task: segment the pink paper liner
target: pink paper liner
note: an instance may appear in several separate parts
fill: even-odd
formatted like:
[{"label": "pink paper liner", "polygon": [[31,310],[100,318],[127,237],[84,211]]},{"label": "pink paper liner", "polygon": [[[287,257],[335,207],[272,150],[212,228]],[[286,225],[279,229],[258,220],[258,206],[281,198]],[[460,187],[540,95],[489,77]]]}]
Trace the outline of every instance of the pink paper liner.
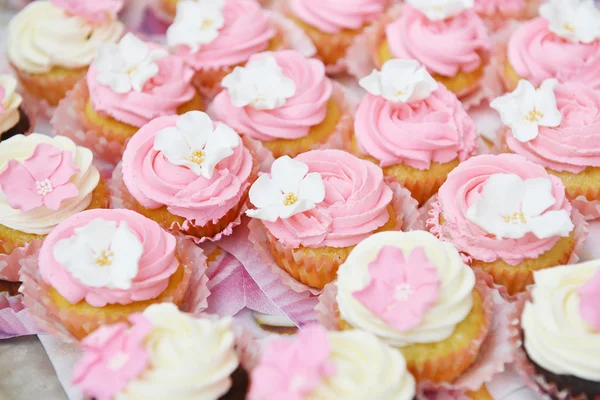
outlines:
[{"label": "pink paper liner", "polygon": [[591,221],[600,218],[600,200],[593,200],[591,201],[586,199],[585,196],[578,196],[577,198],[571,201],[572,205],[580,212],[586,221]]},{"label": "pink paper liner", "polygon": [[0,339],[10,338],[11,337],[24,335],[35,334],[40,332],[22,301],[23,297],[21,294],[12,296],[5,292],[0,292]]},{"label": "pink paper liner", "polygon": [[[251,219],[248,224],[249,232],[248,240],[253,244],[255,249],[259,252],[265,263],[271,267],[272,272],[278,276],[283,284],[287,286],[297,293],[308,292],[314,295],[320,294],[321,289],[312,288],[295,280],[292,276],[278,266],[273,257],[268,244],[268,240],[263,225],[259,220]],[[393,179],[387,178],[384,180],[393,191],[394,195],[391,204],[396,215],[396,224],[393,230],[420,230],[420,215],[418,209],[418,203],[411,197],[410,192]],[[284,253],[288,259],[296,259],[295,247],[278,242],[276,245],[279,252]]]},{"label": "pink paper liner", "polygon": [[[14,248],[11,254],[0,254],[0,280],[5,280],[11,282],[19,282],[19,272],[21,268],[21,262],[32,256],[36,256],[42,244],[43,240],[35,240],[28,243],[24,246]],[[0,238],[0,243],[3,241]]]},{"label": "pink paper liner", "polygon": [[235,343],[235,347],[239,360],[241,366],[249,373],[259,364],[262,353],[262,349],[260,344],[255,336],[249,329],[233,322],[232,329],[236,337]]},{"label": "pink paper liner", "polygon": [[518,12],[514,12],[509,15],[503,15],[497,12],[494,16],[484,15],[480,14],[480,15],[486,24],[490,32],[496,32],[504,29],[507,25],[516,20],[525,20],[533,18],[537,15],[537,10],[541,2],[542,1],[536,0],[527,0],[527,5],[525,9]]}]

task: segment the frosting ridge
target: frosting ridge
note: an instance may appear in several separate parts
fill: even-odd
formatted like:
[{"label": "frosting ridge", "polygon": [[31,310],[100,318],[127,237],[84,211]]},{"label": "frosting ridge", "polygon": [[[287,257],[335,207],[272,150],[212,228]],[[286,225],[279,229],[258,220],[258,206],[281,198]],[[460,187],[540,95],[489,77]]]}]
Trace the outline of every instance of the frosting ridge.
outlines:
[{"label": "frosting ridge", "polygon": [[17,87],[17,80],[10,75],[0,75],[0,87],[3,91],[3,95],[0,98],[0,133],[6,132],[17,124],[20,118],[19,109],[22,102],[22,96],[16,91]]}]

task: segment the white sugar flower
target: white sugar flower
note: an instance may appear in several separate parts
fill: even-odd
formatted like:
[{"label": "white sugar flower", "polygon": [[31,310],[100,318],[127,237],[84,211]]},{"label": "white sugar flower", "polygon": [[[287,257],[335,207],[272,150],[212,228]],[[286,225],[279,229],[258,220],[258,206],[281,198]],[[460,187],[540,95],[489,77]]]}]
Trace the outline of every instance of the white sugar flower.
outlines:
[{"label": "white sugar flower", "polygon": [[97,81],[104,85],[108,86],[117,93],[128,93],[133,90],[138,92],[142,91],[144,86],[148,80],[158,74],[159,68],[155,61],[163,57],[167,54],[165,50],[150,50],[149,46],[133,34],[127,33],[118,44],[106,44],[100,47],[96,58],[94,64],[97,71]]},{"label": "white sugar flower", "polygon": [[381,72],[373,70],[371,74],[363,78],[359,81],[359,85],[372,94],[383,97],[389,101],[407,103],[419,101],[427,98],[431,93],[437,89],[438,84],[435,80],[417,60],[407,60],[393,59],[386,62],[382,67]]},{"label": "white sugar flower", "polygon": [[291,97],[295,94],[296,90],[295,82],[284,75],[275,58],[271,55],[266,55],[248,62],[245,67],[236,67],[233,72],[225,77],[222,81],[222,86],[228,90],[233,105],[240,108],[249,105],[258,110],[272,110],[284,105],[287,99]]},{"label": "white sugar flower", "polygon": [[562,120],[562,115],[558,109],[554,92],[554,88],[559,82],[555,79],[546,79],[537,90],[529,81],[523,80],[520,81],[515,91],[497,98],[490,103],[490,107],[496,110],[500,115],[502,122],[511,128],[513,136],[520,142],[527,142],[534,139],[539,135],[539,126],[551,127],[555,127],[559,126]]},{"label": "white sugar flower", "polygon": [[600,38],[600,11],[595,5],[593,0],[551,0],[540,6],[539,14],[548,21],[550,31],[563,38],[575,43],[579,42],[587,44],[591,43]]},{"label": "white sugar flower", "polygon": [[223,27],[225,22],[219,2],[202,1],[198,2],[192,1],[183,1],[178,3],[177,8],[177,13],[174,21],[167,30],[167,42],[169,46],[185,45],[189,46],[192,52],[197,52],[202,45],[208,44],[215,40],[219,34],[219,30]]},{"label": "white sugar flower", "polygon": [[474,7],[474,0],[406,0],[408,4],[417,9],[427,16],[428,19],[433,21],[438,20],[443,20],[460,14],[464,11]]},{"label": "white sugar flower", "polygon": [[117,228],[117,222],[96,218],[83,227],[75,228],[73,236],[58,241],[53,248],[53,256],[75,279],[87,286],[126,290],[131,288],[133,279],[137,276],[139,267],[138,263],[143,253],[143,244],[125,221],[121,221]]},{"label": "white sugar flower", "polygon": [[469,208],[466,215],[469,220],[491,234],[495,235],[498,239],[507,238],[518,239],[531,231],[539,240],[555,236],[568,236],[573,229],[573,224],[566,210],[546,210],[555,204],[556,200],[552,194],[552,183],[549,178],[523,179],[513,174],[493,174],[486,182],[481,195]]},{"label": "white sugar flower", "polygon": [[161,152],[171,164],[186,166],[196,174],[211,180],[217,164],[234,153],[233,149],[240,145],[240,137],[235,131],[225,124],[217,124],[216,129],[208,115],[199,111],[192,111],[178,117],[176,126],[163,129],[157,133],[154,143],[154,149]]},{"label": "white sugar flower", "polygon": [[266,174],[260,176],[252,186],[249,192],[250,201],[258,209],[245,211],[248,216],[271,222],[275,222],[279,218],[285,219],[302,212],[310,210],[325,199],[325,188],[321,175],[317,173],[308,173],[308,166],[301,162],[293,160],[288,156],[279,157],[272,165],[270,177]]}]

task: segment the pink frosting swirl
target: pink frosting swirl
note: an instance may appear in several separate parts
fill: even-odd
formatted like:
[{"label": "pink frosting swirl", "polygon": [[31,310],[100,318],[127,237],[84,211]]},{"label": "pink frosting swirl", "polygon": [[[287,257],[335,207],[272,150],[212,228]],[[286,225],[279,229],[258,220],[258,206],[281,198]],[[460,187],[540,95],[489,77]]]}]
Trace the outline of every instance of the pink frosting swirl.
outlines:
[{"label": "pink frosting swirl", "polygon": [[394,103],[382,97],[367,94],[360,103],[355,118],[354,128],[358,146],[361,152],[379,160],[382,167],[403,163],[414,168],[425,169],[430,167],[431,162],[445,163],[458,158],[461,162],[475,152],[477,135],[475,125],[455,96],[442,85],[437,88],[427,99],[412,103]]},{"label": "pink frosting swirl", "polygon": [[429,72],[447,76],[455,76],[459,71],[470,72],[475,70],[484,63],[482,57],[487,57],[491,50],[492,43],[486,27],[482,19],[472,10],[468,10],[452,18],[438,21],[432,21],[419,11],[409,5],[405,5],[399,18],[387,25],[385,31],[391,53],[397,58],[406,59],[415,59],[425,66]]},{"label": "pink frosting swirl", "polygon": [[326,33],[337,33],[344,29],[358,29],[368,23],[375,21],[382,13],[388,1],[389,0],[289,0],[289,7],[294,15],[304,22]]},{"label": "pink frosting swirl", "polygon": [[513,34],[508,43],[508,61],[512,67],[521,78],[531,81],[535,86],[539,86],[543,80],[550,78],[556,78],[560,81],[574,81],[581,82],[593,87],[600,89],[600,40],[587,44],[570,42],[561,38],[550,31],[548,27],[548,23],[544,18],[540,17],[529,21],[518,28]]},{"label": "pink frosting swirl", "polygon": [[211,42],[201,46],[197,52],[191,52],[188,46],[181,45],[176,48],[176,54],[183,56],[188,63],[196,70],[217,68],[234,65],[246,62],[251,55],[266,50],[271,39],[276,36],[276,31],[270,21],[269,13],[263,9],[255,0],[226,0],[223,11],[224,25],[219,31],[217,38]]},{"label": "pink frosting swirl", "polygon": [[295,215],[287,219],[279,219],[274,223],[263,221],[270,233],[286,245],[312,247],[345,247],[355,245],[370,235],[376,230],[387,223],[390,217],[387,208],[392,200],[393,193],[390,187],[384,182],[382,170],[373,163],[358,158],[346,152],[338,150],[314,150],[299,155],[294,159],[308,165],[309,171],[321,174],[325,187],[325,199],[312,210]]},{"label": "pink frosting swirl", "polygon": [[540,127],[538,136],[533,140],[523,143],[515,139],[511,132],[508,132],[506,140],[509,148],[514,152],[521,155],[538,164],[557,171],[567,171],[573,173],[579,173],[589,166],[600,167],[600,91],[589,87],[585,84],[573,82],[559,85],[554,89],[557,102],[557,106],[563,118],[559,127]]},{"label": "pink frosting swirl", "polygon": [[235,130],[258,140],[268,141],[281,138],[286,139],[297,139],[307,135],[311,127],[321,123],[327,114],[327,103],[331,96],[333,88],[332,83],[326,76],[324,64],[320,61],[315,59],[308,59],[296,51],[289,50],[270,53],[270,52],[254,55],[250,60],[270,54],[275,58],[284,75],[293,80],[296,86],[296,92],[292,97],[287,99],[284,105],[273,110],[257,110],[250,106],[239,108],[233,105],[228,91],[224,90],[215,98],[213,106],[216,118],[224,121]]},{"label": "pink frosting swirl", "polygon": [[525,0],[475,0],[474,4],[474,8],[477,13],[489,16],[499,13],[503,15],[517,15],[525,9],[527,5]]},{"label": "pink frosting swirl", "polygon": [[512,265],[516,265],[526,259],[536,258],[553,247],[560,240],[559,236],[541,239],[530,233],[519,239],[497,239],[467,219],[466,214],[468,209],[479,197],[487,180],[491,175],[500,173],[507,174],[514,174],[523,179],[542,178],[549,178],[553,184],[552,193],[557,202],[549,209],[571,211],[571,205],[565,196],[565,189],[560,179],[547,173],[543,167],[527,160],[523,157],[515,154],[503,154],[499,155],[481,155],[470,159],[462,163],[449,174],[448,178],[438,192],[439,209],[444,222],[440,227],[439,238],[452,242],[458,250],[478,260],[486,262],[492,262],[501,259]]},{"label": "pink frosting swirl", "polygon": [[185,64],[183,59],[174,55],[169,55],[156,61],[159,68],[159,73],[148,81],[141,92],[132,91],[128,93],[116,93],[109,87],[98,82],[96,78],[97,74],[96,67],[92,63],[87,74],[87,82],[90,94],[90,101],[95,111],[109,116],[119,121],[139,128],[156,117],[177,114],[178,107],[189,101],[195,96],[196,92],[191,82],[194,72],[190,67]]},{"label": "pink frosting swirl", "polygon": [[154,209],[166,206],[170,213],[183,217],[200,227],[211,221],[215,222],[222,217],[240,201],[249,184],[249,178],[252,171],[253,163],[251,152],[242,144],[233,149],[234,153],[217,164],[211,180],[198,175],[186,167],[172,164],[159,152],[153,149],[155,136],[162,129],[175,126],[178,116],[169,116],[155,119],[140,129],[127,144],[123,157],[122,167],[124,183],[132,196],[145,208]]},{"label": "pink frosting swirl", "polygon": [[[75,304],[83,300],[95,307],[102,307],[108,304],[125,304],[157,298],[167,288],[170,277],[176,271],[180,264],[175,256],[176,246],[176,240],[173,236],[162,229],[158,224],[135,212],[123,209],[108,210],[104,209],[84,211],[73,216],[60,223],[45,239],[39,254],[39,269],[42,279],[53,288],[70,303]],[[127,290],[85,286],[77,280],[60,264],[54,258],[53,249],[58,241],[74,236],[74,229],[85,226],[94,220],[99,218],[110,221],[125,222],[142,243],[144,251],[139,262],[139,270],[137,276],[133,279],[131,289]]]}]

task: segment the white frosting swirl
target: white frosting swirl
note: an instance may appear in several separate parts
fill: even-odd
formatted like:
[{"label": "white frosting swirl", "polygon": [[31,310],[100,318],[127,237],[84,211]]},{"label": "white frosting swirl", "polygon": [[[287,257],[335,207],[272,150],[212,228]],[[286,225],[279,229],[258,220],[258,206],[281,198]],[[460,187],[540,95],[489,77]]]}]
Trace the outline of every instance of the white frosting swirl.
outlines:
[{"label": "white frosting swirl", "polygon": [[600,267],[600,262],[595,260],[575,265],[562,266],[534,272],[535,285],[532,292],[532,301],[526,304],[522,316],[522,323],[525,339],[524,346],[530,358],[541,367],[557,375],[572,375],[583,379],[600,382],[600,332],[594,329],[583,320],[579,311],[580,297],[579,288],[592,278]]},{"label": "white frosting swirl", "polygon": [[17,80],[10,75],[0,75],[0,86],[4,89],[5,93],[0,105],[4,108],[4,112],[0,112],[0,133],[6,132],[17,124],[20,118],[19,112],[19,108],[22,102],[22,96],[16,91],[17,85]]},{"label": "white frosting swirl", "polygon": [[169,302],[149,307],[142,313],[153,323],[153,328],[145,340],[146,349],[149,356],[149,368],[138,378],[130,382],[124,391],[117,396],[117,400],[153,399],[202,400],[215,400],[228,392],[232,384],[230,376],[238,367],[239,363],[234,347],[235,337],[230,328],[231,323],[230,319],[213,320],[195,318],[178,310],[176,306]]},{"label": "white frosting swirl", "polygon": [[[341,317],[353,326],[374,334],[393,346],[402,347],[412,344],[440,342],[451,336],[457,324],[464,320],[471,310],[473,303],[472,293],[476,282],[474,272],[463,261],[457,250],[450,243],[442,242],[426,231],[412,231],[410,232],[382,232],[375,234],[364,240],[354,248],[345,262],[339,267],[337,284],[338,288],[337,301]],[[438,272],[440,283],[438,289],[438,299],[425,313],[421,322],[417,327],[404,331],[399,331],[388,325],[355,298],[353,293],[364,288],[370,281],[368,266],[384,246],[393,246],[402,249],[404,254],[409,254],[415,247],[423,247],[426,255]]]},{"label": "white frosting swirl", "polygon": [[11,63],[21,70],[31,73],[46,73],[56,66],[74,69],[88,66],[94,59],[97,49],[101,44],[117,42],[122,35],[124,30],[123,24],[113,18],[108,18],[102,24],[92,24],[80,17],[69,14],[62,9],[53,5],[49,0],[33,1],[10,21],[8,32],[8,56]]},{"label": "white frosting swirl", "polygon": [[4,171],[8,163],[12,159],[22,162],[32,155],[37,145],[41,143],[46,143],[66,151],[70,151],[73,156],[73,166],[80,170],[70,180],[78,190],[78,195],[62,202],[58,210],[53,210],[43,206],[26,212],[10,207],[5,194],[0,190],[0,224],[12,229],[23,232],[41,235],[47,234],[58,224],[71,216],[84,210],[90,205],[92,198],[92,193],[98,184],[100,175],[96,167],[92,165],[93,157],[92,153],[89,149],[75,145],[73,141],[67,137],[59,136],[52,138],[45,135],[34,133],[28,136],[18,135],[0,143],[0,172]]},{"label": "white frosting swirl", "polygon": [[412,400],[415,395],[415,378],[407,371],[405,359],[399,350],[390,347],[375,336],[367,332],[357,330],[338,332],[329,332],[329,341],[332,351],[329,360],[336,370],[332,375],[322,380],[316,388],[306,396],[306,400],[343,399],[402,400]]}]

